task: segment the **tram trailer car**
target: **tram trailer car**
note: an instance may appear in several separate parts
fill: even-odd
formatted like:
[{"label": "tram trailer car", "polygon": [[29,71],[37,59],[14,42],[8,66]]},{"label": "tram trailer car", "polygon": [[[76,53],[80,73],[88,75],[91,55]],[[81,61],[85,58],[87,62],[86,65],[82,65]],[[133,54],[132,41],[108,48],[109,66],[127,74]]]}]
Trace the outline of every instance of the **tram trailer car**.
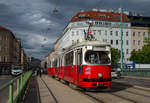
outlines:
[{"label": "tram trailer car", "polygon": [[51,59],[51,66],[49,70],[54,70],[54,75],[51,71],[50,74],[51,75],[68,82],[72,84],[79,86],[77,87],[90,88],[98,88],[98,87],[102,88],[106,88],[111,87],[111,56],[110,45],[106,44],[102,44],[99,42],[93,41],[89,41],[91,42],[84,42],[70,48],[69,48],[61,54],[56,57],[53,61]]},{"label": "tram trailer car", "polygon": [[53,51],[50,55],[50,59],[48,61],[48,65],[47,66],[48,70],[48,74],[50,74],[53,78],[55,75],[55,69],[56,69],[54,65],[56,65],[57,60],[56,62],[57,59],[55,59],[56,57],[55,53]]}]

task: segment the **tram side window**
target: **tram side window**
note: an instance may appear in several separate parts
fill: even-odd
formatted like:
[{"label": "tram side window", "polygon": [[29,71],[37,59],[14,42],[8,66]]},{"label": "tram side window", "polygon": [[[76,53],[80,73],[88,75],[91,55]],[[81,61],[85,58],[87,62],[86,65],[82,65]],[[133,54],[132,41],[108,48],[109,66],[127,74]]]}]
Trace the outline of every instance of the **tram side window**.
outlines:
[{"label": "tram side window", "polygon": [[54,60],[53,65],[53,67],[57,67],[57,60]]},{"label": "tram side window", "polygon": [[65,57],[65,65],[73,65],[73,51],[68,53],[67,53]]}]

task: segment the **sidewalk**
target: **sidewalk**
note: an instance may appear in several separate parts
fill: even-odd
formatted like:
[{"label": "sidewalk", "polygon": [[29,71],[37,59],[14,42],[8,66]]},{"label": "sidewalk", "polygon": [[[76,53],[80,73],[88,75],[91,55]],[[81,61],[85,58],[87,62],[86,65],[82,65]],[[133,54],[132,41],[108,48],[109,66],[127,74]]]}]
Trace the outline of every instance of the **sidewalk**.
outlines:
[{"label": "sidewalk", "polygon": [[[37,76],[37,80],[39,88],[40,96],[41,103],[56,103],[49,91],[48,89],[42,80],[41,78],[43,77],[40,78],[40,77]],[[44,76],[44,78],[48,78],[48,76]]]}]

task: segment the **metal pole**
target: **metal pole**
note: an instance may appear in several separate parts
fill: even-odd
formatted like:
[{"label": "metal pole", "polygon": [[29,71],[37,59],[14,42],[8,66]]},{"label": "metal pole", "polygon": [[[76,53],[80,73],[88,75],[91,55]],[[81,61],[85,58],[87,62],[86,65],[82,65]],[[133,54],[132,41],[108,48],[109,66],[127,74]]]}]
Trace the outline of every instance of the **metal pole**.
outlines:
[{"label": "metal pole", "polygon": [[123,35],[123,29],[122,16],[122,6],[121,9],[121,62],[120,67],[122,71],[123,69],[123,39],[122,41]]},{"label": "metal pole", "polygon": [[20,78],[18,78],[17,81],[17,93],[19,96],[20,88]]},{"label": "metal pole", "polygon": [[11,82],[9,86],[9,103],[13,103],[13,81],[11,79]]},{"label": "metal pole", "polygon": [[21,90],[23,87],[23,73],[21,76]]}]

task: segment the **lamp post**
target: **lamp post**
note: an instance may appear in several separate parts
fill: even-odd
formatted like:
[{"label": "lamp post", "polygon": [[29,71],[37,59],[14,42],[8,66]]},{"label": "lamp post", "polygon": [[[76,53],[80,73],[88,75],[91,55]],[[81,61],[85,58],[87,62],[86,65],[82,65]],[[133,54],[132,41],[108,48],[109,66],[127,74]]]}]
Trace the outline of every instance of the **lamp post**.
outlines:
[{"label": "lamp post", "polygon": [[88,23],[89,23],[89,25],[86,37],[86,38],[84,39],[89,40],[93,39],[93,35],[91,33],[91,28],[93,23],[94,22],[90,20]]},{"label": "lamp post", "polygon": [[121,21],[121,62],[120,67],[122,71],[123,69],[123,39],[122,41],[123,37],[123,29],[122,16],[122,6],[121,8],[121,19],[120,17]]}]

